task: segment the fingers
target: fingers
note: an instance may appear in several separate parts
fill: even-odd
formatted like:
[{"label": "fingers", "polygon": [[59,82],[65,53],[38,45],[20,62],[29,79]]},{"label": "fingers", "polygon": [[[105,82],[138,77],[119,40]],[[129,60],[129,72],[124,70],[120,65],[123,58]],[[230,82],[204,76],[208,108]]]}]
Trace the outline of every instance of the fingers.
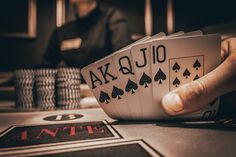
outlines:
[{"label": "fingers", "polygon": [[229,44],[228,40],[226,40],[222,42],[221,45],[221,61],[223,62],[229,55],[229,51],[228,47],[229,49]]},{"label": "fingers", "polygon": [[221,61],[223,62],[234,50],[235,48],[236,50],[236,38],[231,38],[224,40],[221,44]]},{"label": "fingers", "polygon": [[179,115],[188,113],[196,111],[210,103],[213,100],[223,94],[236,90],[236,49],[231,49],[233,53],[218,67],[214,70],[201,78],[190,83],[184,85],[169,93],[163,97],[162,102],[162,107],[168,114],[173,115]]}]

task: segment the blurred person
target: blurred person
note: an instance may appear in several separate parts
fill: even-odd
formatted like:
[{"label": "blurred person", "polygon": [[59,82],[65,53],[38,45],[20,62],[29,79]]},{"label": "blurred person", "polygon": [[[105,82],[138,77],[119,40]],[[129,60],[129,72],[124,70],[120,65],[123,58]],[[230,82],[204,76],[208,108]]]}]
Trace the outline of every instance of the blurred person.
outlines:
[{"label": "blurred person", "polygon": [[58,28],[56,28],[51,37],[45,52],[42,63],[44,67],[55,67],[59,65],[63,60],[63,65],[81,68],[96,61],[121,48],[127,45],[131,42],[130,33],[128,29],[127,22],[123,14],[119,10],[112,8],[101,8],[99,4],[96,0],[70,0],[76,13],[76,20],[69,22]]}]

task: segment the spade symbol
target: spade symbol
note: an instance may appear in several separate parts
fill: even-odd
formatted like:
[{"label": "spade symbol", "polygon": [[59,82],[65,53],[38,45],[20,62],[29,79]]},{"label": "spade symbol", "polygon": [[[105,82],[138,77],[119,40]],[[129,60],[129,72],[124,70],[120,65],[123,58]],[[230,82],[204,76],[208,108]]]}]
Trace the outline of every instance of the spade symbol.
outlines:
[{"label": "spade symbol", "polygon": [[183,76],[187,79],[190,75],[191,74],[187,68],[186,69],[183,74]]},{"label": "spade symbol", "polygon": [[200,78],[197,74],[193,80],[196,80]]},{"label": "spade symbol", "polygon": [[121,89],[114,86],[113,87],[112,94],[112,98],[116,99],[115,98],[121,99],[121,96],[124,95],[124,91]]},{"label": "spade symbol", "polygon": [[107,105],[109,102],[108,100],[110,100],[110,98],[108,94],[108,93],[101,91],[99,99],[100,102],[102,103],[106,102]]},{"label": "spade symbol", "polygon": [[155,81],[159,81],[159,84],[162,84],[162,81],[166,80],[166,76],[164,72],[160,69],[159,69],[154,78]]},{"label": "spade symbol", "polygon": [[193,65],[193,66],[197,71],[199,67],[200,69],[201,65],[200,63],[197,59]]},{"label": "spade symbol", "polygon": [[176,77],[173,82],[172,84],[176,87],[178,87],[179,83],[180,85],[180,80]]},{"label": "spade symbol", "polygon": [[178,72],[179,69],[180,71],[180,67],[178,63],[176,61],[172,68],[173,71]]},{"label": "spade symbol", "polygon": [[147,74],[143,73],[142,77],[140,79],[139,84],[143,86],[144,84],[146,89],[148,87],[148,83],[149,84],[153,81],[151,79]]},{"label": "spade symbol", "polygon": [[125,88],[126,92],[130,92],[131,90],[131,94],[134,94],[135,93],[135,89],[136,91],[138,87],[137,84],[129,79]]}]

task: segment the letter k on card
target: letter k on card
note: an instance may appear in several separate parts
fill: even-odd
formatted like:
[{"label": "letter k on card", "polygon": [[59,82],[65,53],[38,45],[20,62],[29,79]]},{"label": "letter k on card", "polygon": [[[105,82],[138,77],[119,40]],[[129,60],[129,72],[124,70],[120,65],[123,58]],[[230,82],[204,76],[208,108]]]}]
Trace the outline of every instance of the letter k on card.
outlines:
[{"label": "letter k on card", "polygon": [[112,118],[120,119],[127,118],[130,116],[130,111],[128,108],[125,97],[124,96],[124,89],[121,88],[121,86],[115,66],[113,62],[112,57],[108,57],[98,61],[82,69],[81,72],[86,82],[90,87],[91,88],[93,93],[101,106],[108,115]]}]

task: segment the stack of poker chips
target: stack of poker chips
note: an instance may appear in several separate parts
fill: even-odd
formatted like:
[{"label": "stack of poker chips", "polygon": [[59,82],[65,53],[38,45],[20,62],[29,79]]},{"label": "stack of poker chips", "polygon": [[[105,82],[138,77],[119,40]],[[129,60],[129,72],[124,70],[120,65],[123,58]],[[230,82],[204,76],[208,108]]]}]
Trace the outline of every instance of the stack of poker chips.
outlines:
[{"label": "stack of poker chips", "polygon": [[15,88],[15,97],[16,107],[17,107],[21,109],[30,109],[33,107],[35,107],[34,98],[34,88],[35,78],[34,71],[29,69],[20,69],[22,70],[17,70],[14,72]]},{"label": "stack of poker chips", "polygon": [[43,110],[47,110],[54,109],[55,107],[56,102],[55,93],[55,80],[57,72],[57,70],[51,69],[40,69],[35,71],[35,81],[36,93],[36,97],[37,107],[38,107]]},{"label": "stack of poker chips", "polygon": [[79,108],[80,98],[80,69],[76,68],[59,68],[58,71],[56,79],[57,95],[57,104],[59,108],[64,109],[74,109]]}]

